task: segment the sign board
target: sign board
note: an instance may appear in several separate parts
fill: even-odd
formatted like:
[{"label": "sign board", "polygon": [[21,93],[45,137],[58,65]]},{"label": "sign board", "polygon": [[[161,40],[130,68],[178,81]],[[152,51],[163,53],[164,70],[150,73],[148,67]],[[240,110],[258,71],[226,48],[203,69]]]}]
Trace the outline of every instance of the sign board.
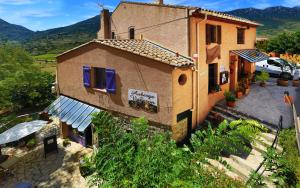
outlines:
[{"label": "sign board", "polygon": [[55,151],[58,152],[57,138],[55,134],[54,136],[52,136],[48,137],[43,140],[44,146],[44,155],[46,159],[46,155],[51,152]]},{"label": "sign board", "polygon": [[220,85],[223,85],[228,83],[229,79],[229,72],[227,71],[223,71],[225,72],[221,72],[220,75]]},{"label": "sign board", "polygon": [[128,92],[128,97],[129,105],[134,108],[138,109],[142,109],[153,113],[157,113],[158,111],[158,103],[157,94],[152,92],[142,91],[141,90],[129,89]]}]

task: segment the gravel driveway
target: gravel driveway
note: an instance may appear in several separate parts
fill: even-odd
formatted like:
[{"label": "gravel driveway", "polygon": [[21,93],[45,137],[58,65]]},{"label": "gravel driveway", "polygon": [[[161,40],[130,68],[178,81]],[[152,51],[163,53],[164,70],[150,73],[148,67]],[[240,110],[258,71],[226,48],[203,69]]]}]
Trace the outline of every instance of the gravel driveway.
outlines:
[{"label": "gravel driveway", "polygon": [[267,122],[277,125],[281,114],[283,117],[283,127],[285,128],[293,126],[293,119],[291,107],[284,103],[284,92],[289,90],[290,95],[293,96],[297,111],[300,116],[300,87],[293,87],[291,82],[289,87],[285,87],[277,86],[277,78],[271,78],[267,83],[266,87],[261,87],[257,84],[251,85],[251,89],[250,94],[246,97],[242,99],[237,101],[237,105],[236,110],[237,110],[250,115],[258,118]]}]

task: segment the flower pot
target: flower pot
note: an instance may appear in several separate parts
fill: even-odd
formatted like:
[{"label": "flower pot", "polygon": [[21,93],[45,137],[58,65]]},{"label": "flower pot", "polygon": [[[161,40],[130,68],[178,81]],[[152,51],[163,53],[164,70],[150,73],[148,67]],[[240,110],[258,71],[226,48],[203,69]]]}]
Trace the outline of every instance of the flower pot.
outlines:
[{"label": "flower pot", "polygon": [[245,91],[245,95],[248,95],[250,92],[250,88],[246,88]]},{"label": "flower pot", "polygon": [[294,87],[298,87],[300,84],[300,80],[293,80],[293,85]]},{"label": "flower pot", "polygon": [[275,52],[271,52],[270,55],[272,57],[279,57],[281,55],[279,53]]},{"label": "flower pot", "polygon": [[277,85],[280,86],[288,87],[289,86],[289,82],[290,81],[286,80],[279,78],[277,81]]},{"label": "flower pot", "polygon": [[243,92],[239,91],[236,93],[236,97],[239,99],[242,98],[243,94]]},{"label": "flower pot", "polygon": [[231,108],[235,107],[235,101],[226,101],[226,103],[228,107],[233,107]]},{"label": "flower pot", "polygon": [[264,82],[260,82],[260,84],[258,84],[262,87],[265,87],[266,85],[266,83]]}]

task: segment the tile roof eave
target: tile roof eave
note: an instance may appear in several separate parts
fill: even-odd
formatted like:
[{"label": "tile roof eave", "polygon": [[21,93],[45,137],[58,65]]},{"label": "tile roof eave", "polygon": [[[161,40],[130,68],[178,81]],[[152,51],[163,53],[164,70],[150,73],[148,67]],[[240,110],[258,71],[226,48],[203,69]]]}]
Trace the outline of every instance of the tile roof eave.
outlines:
[{"label": "tile roof eave", "polygon": [[[164,60],[157,58],[151,57],[141,53],[134,51],[130,51],[125,49],[127,48],[112,46],[114,45],[109,45],[104,43],[98,42],[102,40],[93,39],[95,40],[93,40],[76,47],[66,51],[58,55],[56,58],[58,58],[65,55],[70,53],[81,48],[90,44],[94,43],[106,46],[124,51],[140,56],[160,62],[165,64],[168,65],[175,67],[191,67],[195,66],[194,62],[190,58],[180,55],[180,57],[188,59],[186,62],[182,62],[175,64],[171,62],[173,61],[168,60]],[[112,40],[114,39],[106,39],[106,41]],[[188,61],[189,59],[190,63],[188,63]],[[149,40],[148,42],[150,42]],[[152,41],[151,43],[153,43]],[[174,51],[173,53],[175,53]]]},{"label": "tile roof eave", "polygon": [[[189,63],[179,64],[181,65],[177,64],[176,64],[171,61],[166,60],[162,60],[152,57],[145,55],[145,54],[134,51],[130,51],[125,49],[126,48],[121,48],[121,47],[119,48],[112,45],[107,44],[99,42],[98,40],[95,40],[93,41],[102,45],[117,49],[140,56],[156,61],[175,67],[192,67],[196,65],[193,62]],[[182,57],[186,58],[191,61],[192,60],[184,56],[180,55]],[[149,42],[153,43],[154,42],[148,41]],[[111,39],[109,40],[113,40],[115,39]],[[126,40],[125,38],[124,40]]]},{"label": "tile roof eave", "polygon": [[257,22],[244,18],[236,16],[235,16],[228,14],[217,11],[210,10],[201,8],[197,8],[199,9],[195,10],[201,14],[217,17],[223,19],[231,20],[233,21],[240,22],[248,24],[255,26],[263,26],[263,25]]}]

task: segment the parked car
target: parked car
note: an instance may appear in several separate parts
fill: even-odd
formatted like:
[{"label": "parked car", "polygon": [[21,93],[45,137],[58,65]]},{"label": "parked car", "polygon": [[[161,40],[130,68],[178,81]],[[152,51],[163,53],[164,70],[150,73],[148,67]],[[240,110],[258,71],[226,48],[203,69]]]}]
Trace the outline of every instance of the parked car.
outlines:
[{"label": "parked car", "polygon": [[283,59],[276,57],[271,57],[267,60],[261,61],[256,63],[256,71],[259,72],[263,71],[263,70],[269,73],[270,75],[279,77],[283,74],[281,73],[287,73],[289,74],[291,79],[299,79],[300,77],[300,69],[297,69],[297,67]]}]

